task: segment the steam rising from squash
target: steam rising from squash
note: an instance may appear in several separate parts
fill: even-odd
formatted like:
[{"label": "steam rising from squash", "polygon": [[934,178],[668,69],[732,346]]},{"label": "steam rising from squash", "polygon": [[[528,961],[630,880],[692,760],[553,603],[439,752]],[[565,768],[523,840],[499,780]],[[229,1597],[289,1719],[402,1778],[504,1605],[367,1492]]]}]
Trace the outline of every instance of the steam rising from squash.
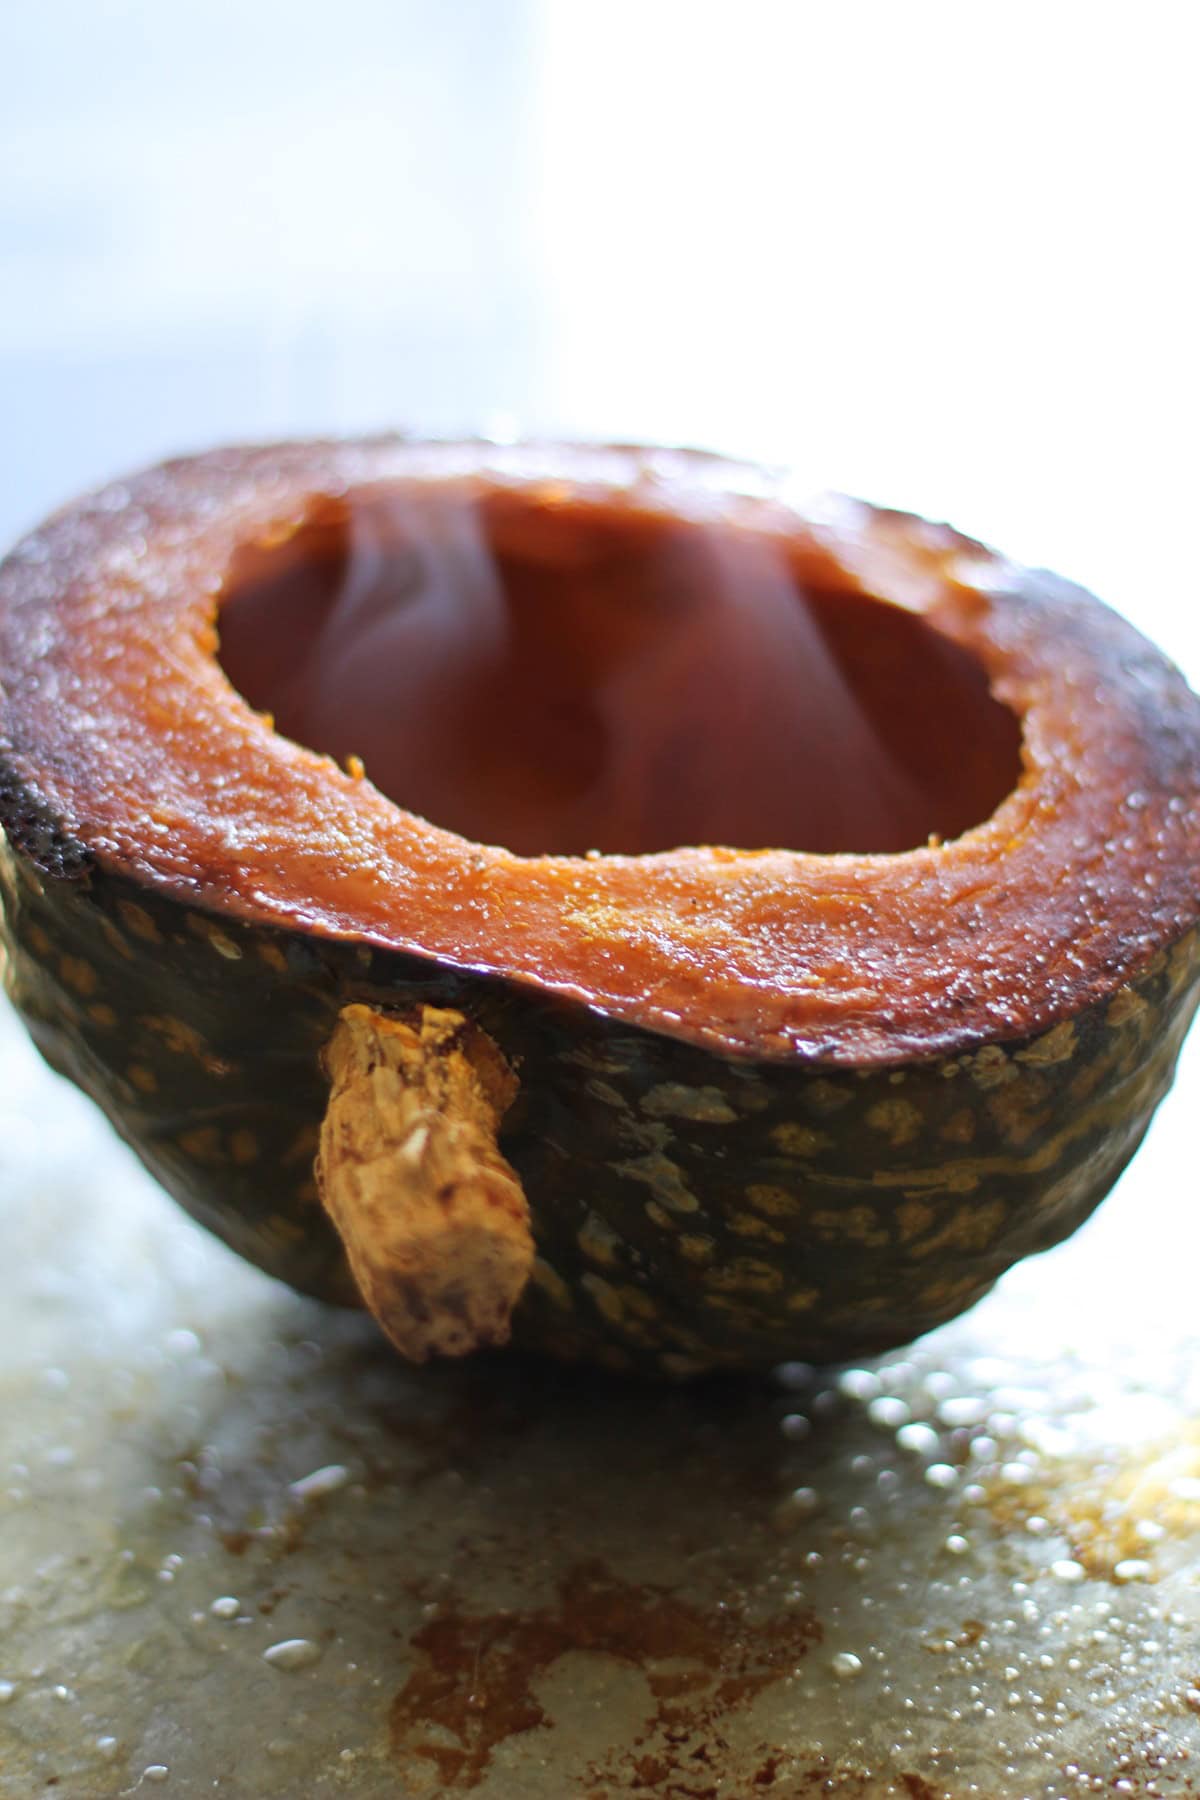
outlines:
[{"label": "steam rising from squash", "polygon": [[781,540],[684,520],[599,509],[566,495],[556,508],[514,492],[469,493],[445,483],[315,504],[285,544],[245,546],[234,560],[219,617],[222,662],[233,684],[289,738],[346,762],[359,757],[376,786],[399,805],[465,837],[525,854],[646,853],[686,843],[821,852],[899,851],[957,835],[984,820],[1018,781],[1019,728],[968,654],[920,617],[886,601],[806,586]]}]

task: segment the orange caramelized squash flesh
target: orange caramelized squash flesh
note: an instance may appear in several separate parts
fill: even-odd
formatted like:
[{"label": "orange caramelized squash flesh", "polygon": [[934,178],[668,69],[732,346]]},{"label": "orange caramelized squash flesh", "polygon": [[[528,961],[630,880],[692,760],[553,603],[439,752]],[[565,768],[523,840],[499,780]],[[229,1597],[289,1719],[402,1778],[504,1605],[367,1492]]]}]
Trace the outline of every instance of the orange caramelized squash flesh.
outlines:
[{"label": "orange caramelized squash flesh", "polygon": [[503,1342],[669,1374],[861,1355],[913,1337],[973,1303],[1012,1261],[1070,1232],[1113,1184],[1167,1086],[1198,994],[1200,704],[1161,653],[1080,588],[1015,566],[947,528],[846,500],[802,507],[783,478],[690,452],[384,441],[227,451],[164,466],[76,503],[18,545],[0,570],[0,780],[10,992],[48,1058],[91,1092],[169,1190],[235,1247],[295,1285],[340,1300],[366,1299],[403,1353],[418,1359]]}]

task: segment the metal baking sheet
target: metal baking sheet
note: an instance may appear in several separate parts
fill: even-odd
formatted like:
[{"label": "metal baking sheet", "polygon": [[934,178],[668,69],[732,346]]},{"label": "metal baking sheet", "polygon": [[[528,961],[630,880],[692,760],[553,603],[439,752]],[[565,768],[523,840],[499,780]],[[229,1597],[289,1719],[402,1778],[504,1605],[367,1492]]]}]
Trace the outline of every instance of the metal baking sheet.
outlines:
[{"label": "metal baking sheet", "polygon": [[178,1214],[82,1098],[44,1069],[7,1013],[0,1021],[0,1796],[112,1800],[117,1796],[476,1796],[478,1800],[753,1800],[811,1795],[1077,1800],[1086,1794],[1200,1795],[1200,1266],[1192,1139],[1200,1066],[1195,1045],[1140,1157],[1094,1222],[1070,1244],[1017,1270],[967,1319],[873,1365],[831,1372],[785,1367],[774,1381],[659,1389],[506,1359],[413,1372],[399,1365],[367,1321],[300,1300],[236,1261]]}]

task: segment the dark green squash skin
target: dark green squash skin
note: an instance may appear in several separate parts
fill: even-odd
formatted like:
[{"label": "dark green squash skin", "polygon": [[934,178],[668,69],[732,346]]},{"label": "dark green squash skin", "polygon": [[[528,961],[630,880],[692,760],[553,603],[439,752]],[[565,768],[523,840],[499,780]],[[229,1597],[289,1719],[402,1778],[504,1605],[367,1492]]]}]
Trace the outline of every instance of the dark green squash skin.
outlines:
[{"label": "dark green squash skin", "polygon": [[733,1061],[543,993],[382,950],[198,911],[100,868],[11,781],[0,793],[7,988],[48,1061],[91,1094],[169,1193],[235,1250],[294,1287],[345,1304],[357,1301],[338,1240],[318,1201],[312,1163],[328,1090],[320,1059],[341,1007],[355,1000],[404,1015],[423,1004],[460,1009],[490,1034],[516,1069],[522,1089],[505,1120],[500,1145],[526,1186],[540,1260],[512,1322],[517,1346],[624,1368],[683,1375],[714,1367],[766,1368],[785,1358],[836,1362],[909,1341],[972,1305],[1015,1260],[1060,1241],[1095,1208],[1133,1153],[1167,1087],[1200,991],[1200,938],[1195,927],[1106,999],[1042,1034],[896,1067],[865,1070]]}]

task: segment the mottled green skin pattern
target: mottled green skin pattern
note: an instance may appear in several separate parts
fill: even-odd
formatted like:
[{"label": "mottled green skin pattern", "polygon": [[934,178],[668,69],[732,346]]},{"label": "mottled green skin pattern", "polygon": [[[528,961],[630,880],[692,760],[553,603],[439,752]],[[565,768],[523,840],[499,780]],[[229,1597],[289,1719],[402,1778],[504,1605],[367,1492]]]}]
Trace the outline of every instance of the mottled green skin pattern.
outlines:
[{"label": "mottled green skin pattern", "polygon": [[391,953],[206,915],[105,873],[12,802],[3,873],[9,992],[49,1060],[93,1096],[164,1186],[197,1218],[243,1255],[292,1285],[340,1302],[355,1299],[338,1241],[318,1202],[312,1165],[327,1089],[319,1058],[341,1007],[354,1000],[405,1013],[423,1004],[458,1008],[487,1030],[515,1067],[522,1088],[505,1121],[500,1145],[526,1185],[540,1260],[513,1322],[515,1342],[559,1355],[682,1376],[711,1366],[766,1367],[784,1358],[840,1361],[909,1340],[972,1305],[1014,1260],[1059,1241],[1089,1215],[1131,1156],[1165,1090],[1197,999],[1200,953],[1195,929],[1100,1005],[1042,1035],[897,1068],[854,1071],[728,1061],[669,1038],[613,1024],[584,1007]]}]

